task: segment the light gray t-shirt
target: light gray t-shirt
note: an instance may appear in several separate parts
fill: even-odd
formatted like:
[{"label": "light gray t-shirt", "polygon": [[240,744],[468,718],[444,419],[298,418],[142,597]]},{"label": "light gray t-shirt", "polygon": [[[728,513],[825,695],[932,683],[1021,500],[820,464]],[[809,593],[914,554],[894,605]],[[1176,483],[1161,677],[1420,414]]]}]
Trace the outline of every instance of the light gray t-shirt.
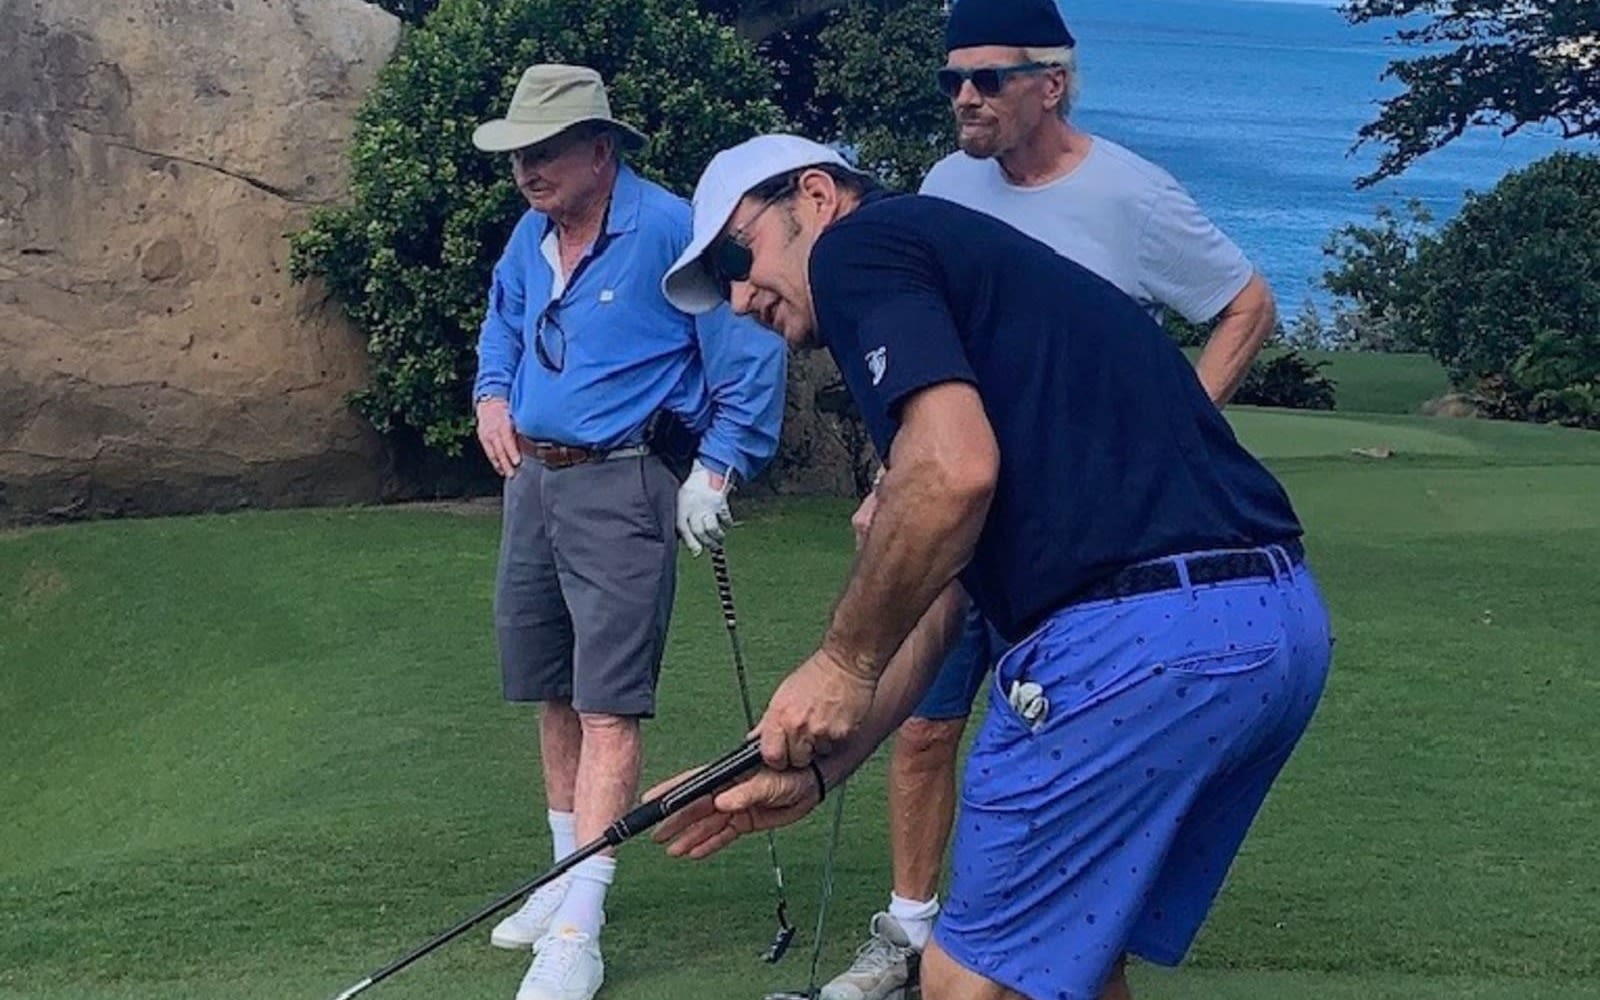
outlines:
[{"label": "light gray t-shirt", "polygon": [[1086,158],[1067,175],[1038,187],[1019,187],[1008,182],[996,160],[973,158],[958,150],[931,168],[919,192],[947,199],[997,217],[1116,285],[1159,319],[1164,308],[1171,308],[1195,324],[1211,320],[1243,289],[1255,270],[1242,251],[1203,214],[1192,198],[1170,174],[1127,149],[1102,138],[1094,137]]}]

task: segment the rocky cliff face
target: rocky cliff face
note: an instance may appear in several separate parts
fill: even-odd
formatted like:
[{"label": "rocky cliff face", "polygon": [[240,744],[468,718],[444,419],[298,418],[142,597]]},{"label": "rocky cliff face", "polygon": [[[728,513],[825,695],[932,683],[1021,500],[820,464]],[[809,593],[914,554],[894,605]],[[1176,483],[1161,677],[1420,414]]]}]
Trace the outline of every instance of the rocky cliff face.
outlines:
[{"label": "rocky cliff face", "polygon": [[344,401],[366,378],[361,338],[316,288],[289,283],[285,235],[300,227],[311,207],[343,196],[345,151],[353,112],[398,42],[399,24],[392,16],[357,0],[0,0],[0,38],[8,39],[0,70],[0,520],[370,500],[385,489],[387,461],[380,440]]}]

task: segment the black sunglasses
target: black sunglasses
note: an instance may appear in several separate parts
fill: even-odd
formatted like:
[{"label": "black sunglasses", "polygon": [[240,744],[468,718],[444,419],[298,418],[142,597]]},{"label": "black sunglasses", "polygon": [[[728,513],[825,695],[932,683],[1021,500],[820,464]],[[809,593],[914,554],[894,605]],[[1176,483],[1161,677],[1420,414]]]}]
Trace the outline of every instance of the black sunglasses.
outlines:
[{"label": "black sunglasses", "polygon": [[[536,357],[542,366],[553,373],[561,373],[564,368],[566,341],[566,333],[555,316],[560,300],[556,299],[550,302],[540,314],[536,322],[534,340]],[[557,346],[554,352],[546,347],[546,339],[550,331],[554,332],[557,338],[554,342]]]},{"label": "black sunglasses", "polygon": [[948,99],[954,99],[959,93],[964,83],[970,80],[979,94],[985,97],[998,96],[1011,76],[1028,74],[1059,67],[1056,63],[1026,62],[1007,66],[967,69],[945,66],[936,71],[935,76],[938,88]]},{"label": "black sunglasses", "polygon": [[792,193],[792,188],[764,200],[758,210],[738,229],[720,235],[708,246],[703,258],[705,267],[723,299],[731,302],[731,285],[735,282],[748,280],[753,264],[753,254],[746,241],[748,231],[766,210]]}]

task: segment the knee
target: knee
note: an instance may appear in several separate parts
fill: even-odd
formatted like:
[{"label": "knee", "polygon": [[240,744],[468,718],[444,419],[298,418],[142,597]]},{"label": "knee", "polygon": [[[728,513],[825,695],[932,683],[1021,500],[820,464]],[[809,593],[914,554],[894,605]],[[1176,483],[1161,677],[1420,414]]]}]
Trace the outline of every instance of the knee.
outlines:
[{"label": "knee", "polygon": [[540,716],[544,718],[563,721],[570,720],[576,721],[577,714],[568,699],[547,699],[538,703]]},{"label": "knee", "polygon": [[627,741],[633,739],[638,734],[638,718],[601,713],[580,713],[578,715],[583,734],[586,740],[613,742]]},{"label": "knee", "polygon": [[960,740],[966,724],[966,719],[934,720],[911,717],[905,722],[897,733],[894,754],[895,762],[906,770],[916,771],[941,769],[953,763],[956,758]]},{"label": "knee", "polygon": [[921,959],[921,1000],[1026,1000],[1022,996],[959,965],[935,943],[931,943]]}]

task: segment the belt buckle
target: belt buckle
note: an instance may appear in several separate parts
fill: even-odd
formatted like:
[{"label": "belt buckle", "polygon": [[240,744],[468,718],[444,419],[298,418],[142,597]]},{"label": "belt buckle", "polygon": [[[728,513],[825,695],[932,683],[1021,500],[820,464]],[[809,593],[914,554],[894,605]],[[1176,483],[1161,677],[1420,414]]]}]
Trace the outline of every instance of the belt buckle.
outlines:
[{"label": "belt buckle", "polygon": [[588,460],[588,454],[582,449],[554,442],[534,442],[533,453],[535,458],[548,469],[557,470],[568,468]]},{"label": "belt buckle", "polygon": [[595,454],[585,449],[575,446],[561,445],[559,452],[561,456],[560,463],[557,467],[564,469],[587,463],[595,459]]}]

